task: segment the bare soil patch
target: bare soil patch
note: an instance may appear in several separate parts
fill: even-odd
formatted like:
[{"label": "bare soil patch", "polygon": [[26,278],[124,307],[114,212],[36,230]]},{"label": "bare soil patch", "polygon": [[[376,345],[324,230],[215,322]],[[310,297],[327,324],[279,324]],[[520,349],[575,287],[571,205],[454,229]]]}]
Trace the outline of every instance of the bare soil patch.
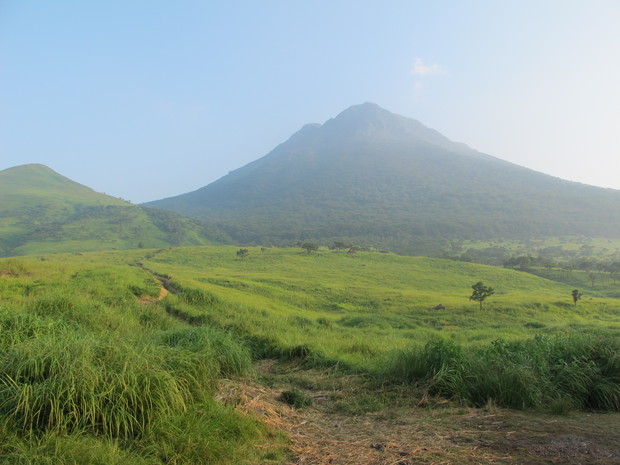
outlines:
[{"label": "bare soil patch", "polygon": [[144,296],[139,299],[140,303],[145,304],[157,302],[163,300],[169,293],[169,292],[165,287],[161,286],[159,295],[156,297]]},{"label": "bare soil patch", "polygon": [[[265,360],[258,365],[260,383],[255,381],[226,381],[221,384],[218,397],[222,402],[235,405],[242,412],[253,415],[275,428],[286,431],[290,437],[292,455],[287,465],[332,465],[498,464],[620,464],[620,413],[575,413],[568,416],[560,416],[500,409],[491,406],[481,409],[466,408],[451,403],[408,397],[406,393],[393,393],[382,409],[367,412],[360,411],[359,405],[375,410],[375,406],[368,400],[372,394],[362,378],[338,375],[328,371],[309,370]],[[282,392],[293,387],[298,389],[313,400],[312,406],[296,410],[280,400]]]}]

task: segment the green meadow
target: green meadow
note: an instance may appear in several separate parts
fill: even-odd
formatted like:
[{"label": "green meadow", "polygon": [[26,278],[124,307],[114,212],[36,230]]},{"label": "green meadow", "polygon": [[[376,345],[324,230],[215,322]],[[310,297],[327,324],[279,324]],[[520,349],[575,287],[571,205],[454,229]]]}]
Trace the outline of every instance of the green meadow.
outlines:
[{"label": "green meadow", "polygon": [[[526,338],[543,332],[550,333],[572,329],[601,328],[618,330],[620,321],[616,299],[586,297],[576,307],[571,300],[572,286],[519,272],[493,267],[438,259],[363,252],[353,254],[324,251],[308,254],[297,249],[269,249],[251,248],[248,258],[238,259],[233,247],[202,247],[165,250],[142,261],[144,265],[158,273],[167,274],[182,287],[199,291],[213,300],[204,317],[223,326],[239,328],[243,333],[264,337],[278,347],[287,348],[303,344],[320,357],[357,367],[366,367],[375,356],[411,343],[422,344],[434,338],[446,338],[461,344],[476,346],[501,338],[509,340]],[[481,280],[496,290],[480,311],[478,303],[469,300],[472,284]],[[182,295],[169,297],[168,306],[183,309]]]},{"label": "green meadow", "polygon": [[[281,463],[285,456],[284,440],[277,432],[213,400],[219,379],[252,375],[254,361],[265,358],[296,361],[317,367],[332,367],[344,373],[363,373],[379,385],[411,386],[412,397],[419,390],[476,406],[491,401],[510,408],[562,411],[576,409],[620,410],[620,300],[609,296],[615,284],[608,282],[604,290],[581,280],[583,297],[575,305],[571,296],[574,285],[508,269],[447,260],[367,252],[355,253],[252,247],[242,259],[230,245],[71,254],[38,255],[0,260],[0,433],[0,456],[5,463]],[[496,291],[481,306],[470,299],[473,284],[481,280]],[[159,300],[162,283],[171,292]]]}]

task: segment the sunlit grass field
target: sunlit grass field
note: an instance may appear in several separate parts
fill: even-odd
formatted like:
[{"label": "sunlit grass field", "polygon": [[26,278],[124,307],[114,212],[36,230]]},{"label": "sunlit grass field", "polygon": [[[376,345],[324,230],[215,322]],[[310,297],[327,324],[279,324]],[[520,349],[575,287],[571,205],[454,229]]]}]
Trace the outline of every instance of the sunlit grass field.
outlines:
[{"label": "sunlit grass field", "polygon": [[[570,295],[574,286],[507,269],[445,260],[366,252],[349,253],[324,250],[308,253],[300,249],[250,248],[248,256],[240,259],[234,246],[209,246],[181,248],[32,256],[0,260],[0,437],[0,458],[7,463],[279,463],[284,459],[282,440],[266,427],[212,400],[219,378],[251,375],[252,361],[261,358],[297,359],[313,366],[328,366],[366,374],[385,383],[423,383],[435,394],[461,398],[476,405],[495,397],[502,406],[537,409],[553,395],[559,407],[620,409],[618,335],[620,328],[620,300],[583,288],[584,297],[575,306]],[[496,291],[482,305],[470,300],[472,285],[481,280]],[[171,293],[159,301],[162,281]]]},{"label": "sunlit grass field", "polygon": [[[248,258],[238,259],[233,247],[205,247],[168,250],[153,254],[143,264],[156,272],[169,275],[183,286],[203,291],[214,297],[214,303],[205,309],[205,318],[225,326],[233,326],[248,334],[262,337],[283,348],[302,345],[325,358],[357,366],[364,366],[381,353],[413,343],[422,344],[435,337],[446,338],[467,345],[481,345],[500,338],[509,340],[529,337],[538,333],[590,328],[619,329],[620,325],[618,300],[586,297],[575,306],[571,298],[572,287],[527,274],[499,268],[437,259],[364,252],[353,254],[324,251],[308,254],[297,249],[251,249]],[[495,294],[486,301],[481,312],[477,303],[469,300],[472,285],[480,280],[495,289]],[[182,307],[179,297],[171,296],[167,305]],[[440,304],[446,309],[436,309]]]}]

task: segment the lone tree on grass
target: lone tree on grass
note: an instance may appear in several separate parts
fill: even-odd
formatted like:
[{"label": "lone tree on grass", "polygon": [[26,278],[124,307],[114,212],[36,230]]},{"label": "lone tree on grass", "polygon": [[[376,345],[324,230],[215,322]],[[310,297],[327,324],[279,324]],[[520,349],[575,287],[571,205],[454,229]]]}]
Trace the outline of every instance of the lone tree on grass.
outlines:
[{"label": "lone tree on grass", "polygon": [[342,250],[351,248],[351,245],[348,244],[342,241],[334,241],[333,245],[329,248],[332,250],[336,250],[338,252],[342,251]]},{"label": "lone tree on grass", "polygon": [[242,248],[236,252],[236,253],[239,258],[243,259],[249,255],[249,253],[248,249]]},{"label": "lone tree on grass", "polygon": [[582,294],[578,289],[574,289],[571,294],[572,294],[572,298],[575,306],[577,305],[578,300],[580,300],[582,296]]},{"label": "lone tree on grass", "polygon": [[472,286],[473,292],[469,299],[479,302],[481,311],[483,307],[483,303],[487,298],[495,293],[494,289],[490,287],[484,285],[483,281],[480,281],[473,285]]},{"label": "lone tree on grass", "polygon": [[319,247],[318,244],[317,244],[313,242],[305,242],[301,244],[301,248],[307,250],[305,251],[309,254],[313,251],[317,251]]}]

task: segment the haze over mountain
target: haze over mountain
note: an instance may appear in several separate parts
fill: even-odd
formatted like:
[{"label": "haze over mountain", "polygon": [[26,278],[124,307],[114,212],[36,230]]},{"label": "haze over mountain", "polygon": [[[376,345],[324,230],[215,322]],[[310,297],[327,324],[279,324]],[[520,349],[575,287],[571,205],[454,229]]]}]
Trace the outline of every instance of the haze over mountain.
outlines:
[{"label": "haze over mountain", "polygon": [[616,237],[620,236],[620,191],[595,187],[563,180],[528,169],[476,151],[463,144],[454,142],[417,121],[391,113],[371,103],[351,107],[325,123],[307,125],[263,157],[194,192],[144,204],[207,220],[227,232],[234,240],[245,243],[278,244],[308,239],[320,240],[347,239],[360,243],[388,247],[401,252],[418,252],[430,243],[452,238],[487,239],[569,235]]},{"label": "haze over mountain", "polygon": [[222,232],[193,220],[184,218],[177,214],[138,206],[117,198],[98,193],[59,174],[44,165],[29,164],[0,171],[0,256],[20,255],[33,253],[86,251],[112,249],[131,249],[141,247],[161,247],[177,245],[196,245],[211,244],[218,240],[226,240],[227,236]]}]

